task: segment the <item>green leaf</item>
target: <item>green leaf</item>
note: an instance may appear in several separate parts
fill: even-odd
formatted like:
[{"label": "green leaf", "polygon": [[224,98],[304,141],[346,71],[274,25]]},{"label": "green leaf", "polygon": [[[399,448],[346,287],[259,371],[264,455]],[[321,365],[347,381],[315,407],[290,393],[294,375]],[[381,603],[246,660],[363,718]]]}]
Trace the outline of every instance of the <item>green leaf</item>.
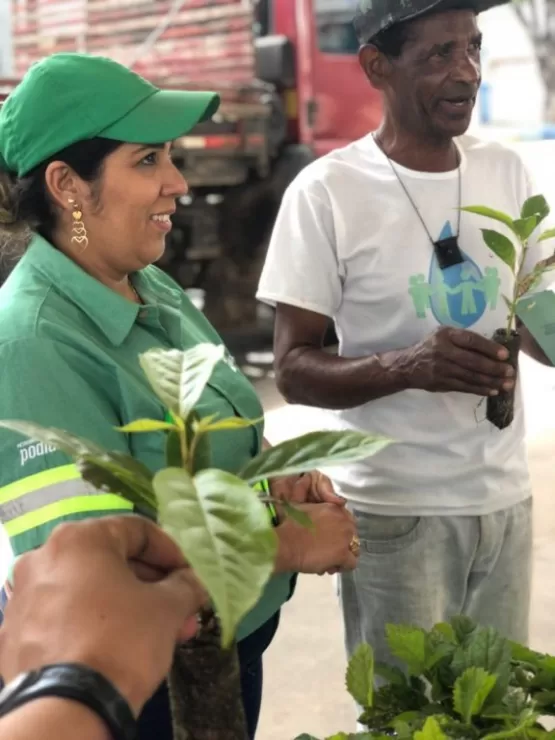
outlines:
[{"label": "green leaf", "polygon": [[[144,505],[144,500],[141,495],[136,492],[134,488],[123,481],[117,476],[105,467],[96,464],[92,459],[81,458],[77,464],[78,469],[83,479],[88,482],[98,490],[108,493],[113,493],[118,494],[137,505]],[[156,501],[153,493],[152,498],[154,505],[153,510],[156,511]]]},{"label": "green leaf", "polygon": [[543,195],[535,195],[527,199],[523,205],[521,211],[521,218],[536,217],[538,225],[549,215],[550,209],[548,203]]},{"label": "green leaf", "polygon": [[455,710],[463,719],[467,724],[471,723],[472,717],[480,713],[486,700],[493,688],[496,682],[496,676],[489,673],[480,667],[473,666],[467,669],[456,681],[454,685],[454,706]]},{"label": "green leaf", "polygon": [[413,731],[409,723],[403,720],[398,717],[391,722],[391,724],[395,732],[395,736],[396,740],[413,740]]},{"label": "green leaf", "polygon": [[470,206],[462,207],[461,210],[466,212],[484,216],[495,220],[504,224],[514,231],[513,220],[509,215],[501,211],[484,206],[477,205],[475,206]]},{"label": "green leaf", "polygon": [[507,691],[502,704],[509,713],[513,716],[519,716],[526,707],[528,703],[528,691],[520,688],[511,686]]},{"label": "green leaf", "polygon": [[526,669],[526,664],[522,664],[514,668],[515,676],[520,667],[528,676],[528,685],[536,695],[538,689],[545,690],[551,690],[555,689],[555,676],[552,669],[544,667],[541,667],[535,675]]},{"label": "green leaf", "polygon": [[264,421],[264,416],[257,419],[245,419],[238,417],[230,417],[218,421],[205,423],[204,418],[199,425],[199,429],[205,432],[212,432],[217,431],[242,429],[257,425]]},{"label": "green leaf", "polygon": [[309,433],[267,449],[251,460],[240,473],[240,477],[252,484],[263,479],[300,473],[325,466],[343,464],[369,458],[390,444],[392,440],[380,436],[348,431],[327,431]]},{"label": "green leaf", "polygon": [[296,736],[298,737],[294,739],[296,740],[317,740],[319,739],[311,735],[304,733],[302,735]]},{"label": "green leaf", "polygon": [[537,241],[540,242],[550,239],[555,237],[555,228],[549,228],[551,229],[547,229],[539,236]]},{"label": "green leaf", "polygon": [[425,670],[427,672],[431,671],[440,661],[453,655],[456,649],[455,644],[444,642],[434,644],[428,643]]},{"label": "green leaf", "polygon": [[251,488],[232,474],[213,469],[203,470],[193,478],[182,468],[166,468],[155,475],[153,485],[158,501],[160,526],[177,542],[186,558],[211,597],[221,624],[223,646],[229,648],[239,622],[258,601],[272,573],[277,547],[277,537],[265,507],[253,493]]},{"label": "green leaf", "polygon": [[510,239],[504,235],[496,231],[488,229],[481,229],[484,241],[491,251],[506,264],[507,264],[514,275],[516,260],[516,251],[514,246]]},{"label": "green leaf", "polygon": [[442,731],[437,721],[434,717],[428,717],[421,731],[416,731],[413,736],[415,740],[447,740],[447,736]]},{"label": "green leaf", "polygon": [[512,311],[512,302],[510,298],[509,298],[504,294],[502,294],[502,298],[505,304],[510,311]]},{"label": "green leaf", "polygon": [[191,434],[194,434],[199,431],[203,431],[214,421],[218,418],[218,414],[212,414],[201,418],[199,414],[195,412],[191,412],[189,417]]},{"label": "green leaf", "polygon": [[105,451],[101,454],[101,458],[111,462],[116,466],[125,470],[127,475],[132,475],[136,483],[137,483],[152,491],[152,486],[153,474],[147,466],[138,460],[125,453],[114,451],[109,452]]},{"label": "green leaf", "polygon": [[464,645],[457,650],[451,662],[451,670],[455,676],[461,676],[469,667],[479,667],[492,674],[496,674],[497,678],[496,684],[490,699],[495,702],[500,702],[503,698],[508,687],[511,674],[511,651],[509,643],[493,628],[476,627],[466,638]]},{"label": "green leaf", "polygon": [[406,663],[410,674],[417,676],[424,672],[427,658],[426,651],[426,634],[424,630],[417,627],[405,625],[387,624],[386,631],[387,643],[393,655]]},{"label": "green leaf", "polygon": [[539,269],[538,272],[540,276],[555,269],[555,262],[551,264],[547,265]]},{"label": "green leaf", "polygon": [[471,618],[466,615],[457,615],[451,618],[450,623],[453,628],[456,637],[457,643],[464,646],[478,627],[476,623]]},{"label": "green leaf", "polygon": [[402,712],[392,721],[392,726],[396,727],[398,723],[407,724],[417,722],[422,720],[422,716],[421,712],[413,710],[409,710],[411,711]]},{"label": "green leaf", "polygon": [[[376,740],[376,736],[370,733],[366,733],[366,732],[350,734],[340,732],[326,738],[326,740]],[[310,740],[317,740],[311,736],[304,735],[300,737]]]},{"label": "green leaf", "polygon": [[185,351],[157,349],[150,350],[139,357],[139,361],[154,391],[166,407],[176,416],[185,420],[198,402],[216,366],[224,357],[225,349],[223,345],[218,345],[203,343]]},{"label": "green leaf", "polygon": [[292,505],[288,502],[280,501],[279,504],[284,514],[302,527],[309,529],[314,529],[314,525],[311,519],[307,513]]},{"label": "green leaf", "polygon": [[537,706],[542,708],[555,705],[555,690],[551,690],[549,691],[544,691],[538,692],[534,694],[534,700]]},{"label": "green leaf", "polygon": [[347,690],[356,702],[364,708],[370,708],[373,704],[374,666],[374,655],[371,646],[363,642],[354,652],[349,662],[346,674],[346,682]]},{"label": "green leaf", "polygon": [[435,624],[430,634],[430,638],[439,642],[442,640],[457,645],[457,636],[454,628],[451,624],[444,622]]},{"label": "green leaf", "polygon": [[395,666],[380,662],[376,662],[374,668],[375,674],[384,679],[388,682],[395,685],[404,686],[408,686],[407,678],[405,674],[402,670]]},{"label": "green leaf", "polygon": [[511,659],[511,649],[508,641],[504,638],[492,627],[480,627],[474,631],[468,642],[467,651],[468,658],[471,665],[482,667],[487,671],[492,673],[496,673],[509,667]]},{"label": "green leaf", "polygon": [[527,689],[530,685],[531,681],[534,676],[534,674],[523,669],[521,665],[516,665],[513,670],[513,683],[522,688]]},{"label": "green leaf", "polygon": [[169,467],[184,467],[184,462],[182,458],[181,447],[181,441],[179,432],[175,431],[171,431],[167,436],[166,443],[166,465]]},{"label": "green leaf", "polygon": [[497,732],[489,733],[482,736],[482,740],[504,740],[508,738],[515,738],[526,737],[526,731],[534,725],[539,717],[540,716],[531,709],[525,709],[522,713],[513,727]]},{"label": "green leaf", "polygon": [[116,430],[125,433],[135,433],[174,430],[176,425],[163,421],[148,419],[139,419],[121,427],[116,427]]},{"label": "green leaf", "polygon": [[549,655],[544,653],[539,660],[539,665],[541,669],[551,673],[555,675],[555,656]]},{"label": "green leaf", "polygon": [[524,242],[529,239],[529,238],[537,226],[538,220],[536,216],[529,216],[531,217],[518,219],[514,221],[514,229],[518,237]]},{"label": "green leaf", "polygon": [[145,478],[138,476],[132,466],[126,466],[118,463],[109,453],[99,456],[88,456],[77,458],[76,465],[83,479],[93,485],[96,489],[120,495],[141,509],[141,512],[153,519],[156,518],[157,505],[151,482]]},{"label": "green leaf", "polygon": [[[200,471],[212,467],[212,462],[211,442],[209,436],[198,430],[204,421],[194,409],[189,414],[185,425],[188,453],[187,468],[191,474],[195,474]],[[211,419],[215,417],[208,417]]]},{"label": "green leaf", "polygon": [[535,267],[532,272],[525,276],[521,277],[518,281],[518,286],[517,297],[520,298],[524,295],[534,290],[539,284],[544,274],[555,269],[555,264],[550,264],[545,266]]}]

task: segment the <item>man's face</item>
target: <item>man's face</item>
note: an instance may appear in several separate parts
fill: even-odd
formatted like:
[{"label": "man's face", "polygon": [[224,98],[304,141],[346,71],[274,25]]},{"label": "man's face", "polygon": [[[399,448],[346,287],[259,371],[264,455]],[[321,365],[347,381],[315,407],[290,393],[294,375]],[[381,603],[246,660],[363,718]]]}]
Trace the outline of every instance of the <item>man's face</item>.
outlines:
[{"label": "man's face", "polygon": [[383,88],[396,117],[403,126],[413,131],[437,138],[449,138],[463,134],[468,128],[481,79],[480,70],[480,55],[481,37],[474,12],[465,10],[455,10],[436,14],[411,22],[408,38],[399,57],[390,61]]}]

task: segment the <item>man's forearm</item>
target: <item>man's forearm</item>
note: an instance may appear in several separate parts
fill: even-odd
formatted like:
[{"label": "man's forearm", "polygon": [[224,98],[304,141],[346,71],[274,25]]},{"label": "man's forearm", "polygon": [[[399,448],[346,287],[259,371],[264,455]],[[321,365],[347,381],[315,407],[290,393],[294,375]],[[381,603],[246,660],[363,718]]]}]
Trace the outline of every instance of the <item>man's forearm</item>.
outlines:
[{"label": "man's forearm", "polygon": [[0,719],[0,739],[5,740],[64,740],[113,740],[106,725],[96,714],[80,703],[64,699],[48,697],[31,701]]},{"label": "man's forearm", "polygon": [[277,383],[279,389],[288,402],[333,409],[351,408],[399,392],[408,388],[410,375],[409,368],[405,366],[403,351],[393,351],[360,358],[348,358],[338,357],[316,348],[299,348],[288,354],[277,369]]}]

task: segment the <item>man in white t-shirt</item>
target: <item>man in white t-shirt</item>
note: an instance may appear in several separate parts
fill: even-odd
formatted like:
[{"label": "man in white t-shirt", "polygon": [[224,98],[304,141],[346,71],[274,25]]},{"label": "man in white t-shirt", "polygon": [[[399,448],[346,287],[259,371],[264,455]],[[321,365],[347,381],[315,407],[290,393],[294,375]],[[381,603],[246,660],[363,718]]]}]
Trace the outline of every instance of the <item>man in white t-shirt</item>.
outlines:
[{"label": "man in white t-shirt", "polygon": [[[485,246],[480,228],[508,229],[481,216],[460,212],[459,206],[483,204],[517,217],[525,200],[534,193],[521,159],[512,150],[466,136],[480,81],[480,37],[475,14],[497,2],[451,3],[423,0],[366,0],[355,21],[361,45],[360,62],[370,82],[384,94],[384,114],[379,130],[306,166],[288,189],[278,215],[257,297],[276,306],[275,347],[277,383],[287,401],[329,409],[330,426],[376,432],[397,441],[367,461],[333,470],[332,478],[356,514],[362,548],[358,570],[339,579],[348,651],[365,639],[375,646],[378,659],[389,660],[383,631],[387,622],[418,624],[426,628],[459,612],[496,627],[512,639],[527,641],[532,534],[531,490],[525,450],[521,391],[517,380],[515,417],[502,431],[486,420],[485,399],[515,385],[515,378],[504,348],[490,340],[495,330],[507,326],[507,309],[503,296],[512,294],[513,277],[508,266]],[[339,340],[339,356],[323,351],[323,339],[332,318]],[[549,363],[530,335],[522,328],[522,351]],[[553,250],[531,240],[527,261],[529,268]]]}]

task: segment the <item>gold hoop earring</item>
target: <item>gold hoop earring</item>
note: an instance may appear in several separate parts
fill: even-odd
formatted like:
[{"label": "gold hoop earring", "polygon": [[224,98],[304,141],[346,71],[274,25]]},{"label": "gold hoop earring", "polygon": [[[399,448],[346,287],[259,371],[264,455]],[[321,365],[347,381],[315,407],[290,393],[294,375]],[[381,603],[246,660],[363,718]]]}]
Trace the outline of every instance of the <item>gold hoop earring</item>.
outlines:
[{"label": "gold hoop earring", "polygon": [[82,252],[88,247],[88,238],[86,228],[84,223],[82,220],[82,211],[73,198],[68,200],[69,204],[73,206],[72,216],[73,220],[72,231],[73,235],[71,241],[83,246],[82,247]]}]

